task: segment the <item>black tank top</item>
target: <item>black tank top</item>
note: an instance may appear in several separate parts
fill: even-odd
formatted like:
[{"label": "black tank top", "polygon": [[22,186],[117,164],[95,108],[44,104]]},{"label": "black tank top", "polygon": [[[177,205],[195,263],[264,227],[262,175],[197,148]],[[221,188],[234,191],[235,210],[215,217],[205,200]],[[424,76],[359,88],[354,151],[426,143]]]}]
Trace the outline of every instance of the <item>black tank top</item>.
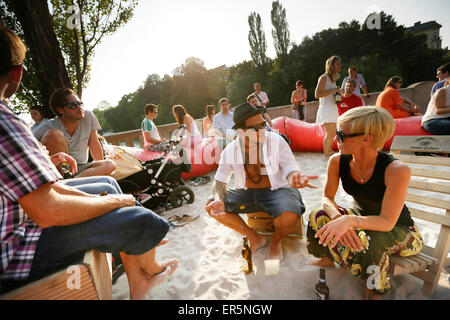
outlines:
[{"label": "black tank top", "polygon": [[[375,215],[379,215],[381,211],[382,202],[386,188],[384,178],[385,180],[385,171],[388,165],[396,159],[390,155],[379,151],[373,174],[367,182],[363,184],[359,184],[351,177],[349,164],[352,158],[352,155],[340,155],[339,174],[345,192],[354,198],[354,209],[364,216]],[[408,208],[404,205],[396,225],[408,227],[414,225]]]}]

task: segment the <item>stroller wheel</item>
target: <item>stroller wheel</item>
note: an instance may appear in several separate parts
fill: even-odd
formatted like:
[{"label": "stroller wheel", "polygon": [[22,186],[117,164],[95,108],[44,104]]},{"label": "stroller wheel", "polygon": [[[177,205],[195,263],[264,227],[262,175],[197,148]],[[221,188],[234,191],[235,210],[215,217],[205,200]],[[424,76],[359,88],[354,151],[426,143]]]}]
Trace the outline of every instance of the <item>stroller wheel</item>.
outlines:
[{"label": "stroller wheel", "polygon": [[195,198],[194,192],[188,187],[186,186],[178,186],[170,193],[169,198],[170,203],[173,208],[176,208],[180,207],[185,203],[190,204],[194,202]]}]

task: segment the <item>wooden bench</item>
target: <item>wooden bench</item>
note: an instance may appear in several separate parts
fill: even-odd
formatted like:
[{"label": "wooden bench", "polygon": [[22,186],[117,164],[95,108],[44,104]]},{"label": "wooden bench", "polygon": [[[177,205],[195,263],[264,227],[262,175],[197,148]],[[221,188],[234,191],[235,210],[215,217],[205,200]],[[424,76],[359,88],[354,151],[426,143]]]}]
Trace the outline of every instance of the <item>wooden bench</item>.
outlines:
[{"label": "wooden bench", "polygon": [[111,255],[92,250],[85,253],[83,261],[75,265],[50,275],[44,278],[7,293],[0,297],[1,300],[112,300]]},{"label": "wooden bench", "polygon": [[[247,224],[252,228],[262,235],[273,235],[274,232],[273,217],[265,212],[258,212],[252,213],[247,214]],[[289,234],[288,238],[302,238],[302,215],[298,221],[293,233]]]},{"label": "wooden bench", "polygon": [[[393,141],[391,152],[396,158],[410,165],[411,171],[411,179],[406,200],[409,209],[414,219],[419,219],[441,225],[439,235],[435,247],[425,246],[419,254],[410,257],[390,256],[390,264],[389,273],[393,276],[408,273],[425,281],[422,290],[425,295],[431,296],[437,287],[442,269],[449,264],[448,254],[450,241],[450,169],[450,157],[436,156],[436,154],[450,154],[450,136],[396,136]],[[412,208],[409,203],[418,204],[420,208]],[[443,214],[435,213],[443,210]],[[420,178],[428,178],[427,181]]]}]

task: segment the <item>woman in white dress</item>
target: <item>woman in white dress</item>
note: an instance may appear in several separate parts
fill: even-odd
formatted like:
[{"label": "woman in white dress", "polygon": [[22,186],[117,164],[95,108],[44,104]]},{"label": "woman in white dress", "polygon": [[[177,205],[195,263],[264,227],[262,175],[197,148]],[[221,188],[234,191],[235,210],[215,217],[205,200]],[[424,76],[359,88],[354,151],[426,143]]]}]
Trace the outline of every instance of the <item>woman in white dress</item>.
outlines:
[{"label": "woman in white dress", "polygon": [[337,56],[333,56],[328,58],[325,64],[325,73],[319,77],[315,92],[316,99],[319,99],[319,107],[316,118],[316,123],[323,124],[326,131],[326,135],[323,141],[323,151],[325,156],[330,156],[332,153],[332,145],[335,134],[337,119],[339,115],[336,103],[335,102],[335,94],[337,93],[341,94],[341,89],[336,85],[336,81],[339,77],[339,73],[341,70],[341,59]]},{"label": "woman in white dress", "polygon": [[184,125],[186,129],[186,133],[182,135],[182,139],[179,144],[184,147],[188,147],[193,146],[202,141],[202,136],[200,132],[197,127],[196,122],[192,117],[192,116],[187,113],[185,108],[181,105],[176,105],[172,107],[174,117],[180,126]]}]

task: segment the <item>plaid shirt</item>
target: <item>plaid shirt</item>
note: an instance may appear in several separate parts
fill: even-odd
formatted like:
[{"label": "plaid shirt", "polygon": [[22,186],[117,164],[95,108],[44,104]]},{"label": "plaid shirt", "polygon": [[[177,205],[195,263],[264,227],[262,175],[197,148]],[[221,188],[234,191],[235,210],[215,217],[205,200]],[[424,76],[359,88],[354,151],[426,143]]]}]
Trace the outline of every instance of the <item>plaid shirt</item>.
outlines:
[{"label": "plaid shirt", "polygon": [[47,183],[52,183],[62,178],[48,157],[39,146],[37,140],[33,137],[30,127],[21,119],[17,116],[5,105],[0,102],[0,235],[1,239],[0,258],[0,280],[23,280],[28,277],[36,248],[42,229],[35,224],[27,215],[18,202],[19,199]]}]

